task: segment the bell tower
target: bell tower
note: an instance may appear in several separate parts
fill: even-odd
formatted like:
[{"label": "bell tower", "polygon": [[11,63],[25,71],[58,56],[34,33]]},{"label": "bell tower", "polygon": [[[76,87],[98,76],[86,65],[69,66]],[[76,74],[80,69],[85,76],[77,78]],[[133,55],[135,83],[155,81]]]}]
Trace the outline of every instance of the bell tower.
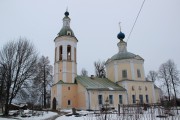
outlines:
[{"label": "bell tower", "polygon": [[65,16],[63,19],[63,25],[60,31],[57,36],[54,40],[55,44],[55,53],[54,70],[54,83],[61,81],[65,83],[74,83],[74,79],[77,75],[77,63],[76,59],[77,53],[76,55],[77,49],[76,51],[78,41],[73,32],[71,28],[70,27],[70,23],[71,19],[69,17],[69,13],[67,10],[64,14]]}]

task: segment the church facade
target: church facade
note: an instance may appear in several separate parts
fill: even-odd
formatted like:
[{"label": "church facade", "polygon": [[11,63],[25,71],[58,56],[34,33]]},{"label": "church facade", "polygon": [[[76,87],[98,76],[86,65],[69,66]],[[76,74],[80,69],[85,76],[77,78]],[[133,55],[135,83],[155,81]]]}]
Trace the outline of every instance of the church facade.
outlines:
[{"label": "church facade", "polygon": [[70,23],[71,19],[69,17],[69,12],[66,11],[63,20],[63,24],[62,28],[54,40],[55,44],[55,50],[54,73],[54,83],[51,89],[51,107],[54,109],[77,108],[78,109],[98,109],[104,104],[106,99],[108,99],[110,106],[117,108],[118,104],[132,104],[141,103],[143,104],[156,103],[160,101],[159,94],[159,88],[156,87],[152,81],[148,81],[145,79],[144,66],[144,59],[138,55],[136,55],[127,51],[127,43],[123,40],[125,36],[120,30],[120,32],[117,37],[120,40],[118,44],[119,52],[106,61],[105,67],[106,66],[107,78],[99,78],[92,76],[91,77],[79,76],[77,74],[77,47],[78,39],[76,38],[74,33],[70,27]]}]

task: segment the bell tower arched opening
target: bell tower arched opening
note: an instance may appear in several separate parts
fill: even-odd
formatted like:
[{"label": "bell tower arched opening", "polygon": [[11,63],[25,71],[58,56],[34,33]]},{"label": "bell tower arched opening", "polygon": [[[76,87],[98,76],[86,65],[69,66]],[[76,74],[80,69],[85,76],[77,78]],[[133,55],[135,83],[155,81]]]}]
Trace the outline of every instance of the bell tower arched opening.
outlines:
[{"label": "bell tower arched opening", "polygon": [[70,61],[71,61],[71,46],[69,44],[67,47],[67,60]]},{"label": "bell tower arched opening", "polygon": [[62,50],[63,50],[62,44],[59,48],[59,60],[62,60],[62,54],[63,56],[62,52],[63,54]]}]

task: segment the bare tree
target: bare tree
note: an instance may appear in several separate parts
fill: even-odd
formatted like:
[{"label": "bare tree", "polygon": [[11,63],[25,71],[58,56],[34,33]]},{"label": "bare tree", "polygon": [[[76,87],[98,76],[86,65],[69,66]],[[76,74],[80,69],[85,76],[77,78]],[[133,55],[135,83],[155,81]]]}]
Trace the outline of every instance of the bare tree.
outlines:
[{"label": "bare tree", "polygon": [[158,75],[158,73],[154,71],[149,71],[148,76],[147,74],[147,78],[153,81],[154,83],[156,79],[157,79]]},{"label": "bare tree", "polygon": [[170,86],[171,88],[170,84],[171,86],[168,73],[167,65],[165,63],[161,65],[159,69],[159,78],[162,79],[163,83],[166,85],[168,94],[168,99],[170,102],[171,98],[170,94],[171,96],[170,91]]},{"label": "bare tree", "polygon": [[42,56],[39,60],[38,62],[37,71],[37,75],[34,81],[34,85],[35,84],[39,86],[37,87],[41,93],[43,97],[42,98],[44,108],[48,107],[47,106],[46,102],[47,102],[46,98],[47,96],[47,92],[48,86],[50,90],[50,86],[52,85],[52,65],[50,65],[50,62],[48,57],[46,57]]},{"label": "bare tree", "polygon": [[104,62],[99,61],[95,61],[97,62],[94,62],[95,72],[96,76],[100,78],[105,78],[106,76],[105,66],[105,62],[103,61]]},{"label": "bare tree", "polygon": [[4,100],[6,94],[5,93],[5,81],[3,80],[5,73],[5,72],[0,64],[0,105],[2,110],[2,114],[4,111],[3,107],[4,107],[5,98]]},{"label": "bare tree", "polygon": [[32,80],[27,83],[29,84],[24,84],[22,87],[22,89],[20,89],[15,98],[16,101],[21,102],[26,102],[28,105],[29,108],[30,106],[33,111],[34,105],[40,105],[40,99],[41,95],[38,90],[38,88],[34,83],[33,85],[34,81]]},{"label": "bare tree", "polygon": [[81,71],[81,76],[83,76],[87,77],[88,76],[88,72],[84,67]]},{"label": "bare tree", "polygon": [[29,80],[33,79],[34,76],[36,72],[37,54],[35,50],[34,46],[25,39],[20,38],[17,42],[10,42],[4,45],[0,52],[0,65],[2,66],[2,70],[5,74],[2,79],[3,79],[5,86],[5,91],[6,95],[5,102],[5,115],[8,115],[9,110],[8,106],[10,105],[12,101],[16,96],[19,91],[25,83]]},{"label": "bare tree", "polygon": [[[166,63],[167,67],[167,69],[170,81],[171,81],[174,94],[175,98],[175,103],[177,108],[177,93],[176,95],[177,91],[177,87],[180,83],[179,76],[179,71],[178,71],[176,66],[174,62],[172,60],[168,60]],[[178,109],[177,112],[178,114]]]}]

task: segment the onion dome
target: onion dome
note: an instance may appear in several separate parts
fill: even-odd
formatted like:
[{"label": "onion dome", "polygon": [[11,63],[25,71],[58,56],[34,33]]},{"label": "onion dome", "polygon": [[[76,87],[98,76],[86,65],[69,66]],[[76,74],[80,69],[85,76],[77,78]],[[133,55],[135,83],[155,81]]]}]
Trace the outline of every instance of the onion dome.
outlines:
[{"label": "onion dome", "polygon": [[67,17],[69,16],[69,12],[67,11],[63,14]]},{"label": "onion dome", "polygon": [[120,31],[120,32],[117,36],[118,39],[123,40],[125,38],[125,34]]}]

